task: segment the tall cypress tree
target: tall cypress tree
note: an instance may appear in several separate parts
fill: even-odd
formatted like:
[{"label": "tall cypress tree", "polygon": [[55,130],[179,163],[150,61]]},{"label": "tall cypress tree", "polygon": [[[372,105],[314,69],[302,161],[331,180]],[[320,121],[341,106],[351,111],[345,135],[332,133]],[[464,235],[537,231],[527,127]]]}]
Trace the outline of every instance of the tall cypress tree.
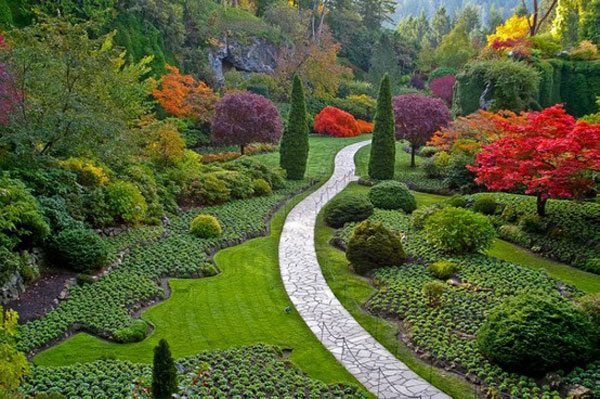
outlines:
[{"label": "tall cypress tree", "polygon": [[171,397],[173,393],[177,393],[177,370],[167,342],[165,339],[161,339],[158,344],[154,349],[153,369],[152,378],[152,389],[153,397],[157,399],[167,399]]},{"label": "tall cypress tree", "polygon": [[386,180],[393,179],[394,175],[396,149],[395,144],[394,118],[389,76],[386,73],[381,81],[375,118],[371,149],[368,170],[369,178],[377,180]]},{"label": "tall cypress tree", "polygon": [[288,179],[295,180],[299,180],[303,179],[305,174],[309,149],[308,130],[306,115],[306,105],[303,87],[300,78],[296,75],[293,82],[293,86],[291,94],[291,108],[289,113],[288,122],[282,137],[280,148],[280,166],[286,170]]}]

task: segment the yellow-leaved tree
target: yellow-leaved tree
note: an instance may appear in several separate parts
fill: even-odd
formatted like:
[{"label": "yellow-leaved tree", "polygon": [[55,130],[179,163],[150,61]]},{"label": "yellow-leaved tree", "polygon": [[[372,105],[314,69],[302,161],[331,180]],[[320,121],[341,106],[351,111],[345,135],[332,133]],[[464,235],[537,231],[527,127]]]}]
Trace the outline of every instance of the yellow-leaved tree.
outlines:
[{"label": "yellow-leaved tree", "polygon": [[17,350],[15,339],[17,334],[18,322],[18,313],[12,310],[7,310],[6,313],[1,305],[0,308],[0,398],[14,398],[17,394],[17,390],[20,385],[22,380],[29,370],[29,365],[25,355]]}]

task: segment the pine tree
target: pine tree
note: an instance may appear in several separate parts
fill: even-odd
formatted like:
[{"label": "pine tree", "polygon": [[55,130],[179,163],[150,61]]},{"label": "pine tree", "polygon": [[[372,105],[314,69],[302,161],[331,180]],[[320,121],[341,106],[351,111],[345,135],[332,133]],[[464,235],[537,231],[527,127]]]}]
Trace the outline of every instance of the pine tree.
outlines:
[{"label": "pine tree", "polygon": [[371,148],[368,172],[370,178],[378,180],[388,180],[394,178],[395,158],[395,153],[394,118],[389,77],[386,73],[381,82],[376,113],[374,123],[374,129]]},{"label": "pine tree", "polygon": [[306,116],[306,105],[303,87],[300,78],[296,75],[293,82],[293,86],[291,94],[291,107],[287,126],[282,137],[280,148],[280,166],[286,170],[288,179],[295,180],[299,180],[303,179],[305,174],[309,149],[308,130]]},{"label": "pine tree", "polygon": [[152,380],[152,392],[155,399],[167,399],[171,397],[173,393],[177,392],[177,370],[169,348],[168,342],[162,338],[154,349],[153,369]]}]

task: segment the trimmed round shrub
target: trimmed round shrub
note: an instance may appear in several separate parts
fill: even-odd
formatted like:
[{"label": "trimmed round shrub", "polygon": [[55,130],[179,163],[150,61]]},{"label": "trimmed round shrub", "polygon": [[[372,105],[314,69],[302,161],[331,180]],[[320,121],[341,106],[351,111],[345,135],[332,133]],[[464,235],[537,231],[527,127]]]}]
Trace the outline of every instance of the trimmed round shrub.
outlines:
[{"label": "trimmed round shrub", "polygon": [[215,217],[211,215],[205,214],[200,214],[193,219],[190,224],[190,233],[199,238],[206,239],[219,237],[222,233],[222,229],[219,220]]},{"label": "trimmed round shrub", "polygon": [[458,265],[452,262],[446,261],[439,261],[434,263],[433,263],[427,267],[427,271],[433,276],[437,278],[442,280],[446,280],[452,277],[458,270]]},{"label": "trimmed round shrub", "polygon": [[108,244],[97,234],[93,231],[88,229],[68,229],[64,230],[54,237],[52,245],[52,256],[56,265],[66,267],[77,272],[88,273],[106,266],[109,264],[110,251]]},{"label": "trimmed round shrub", "polygon": [[374,210],[373,204],[371,203],[366,195],[358,194],[356,195],[347,195],[339,196],[330,201],[325,207],[324,212],[324,219],[327,225],[336,228],[343,227],[346,223],[363,221],[372,215]]},{"label": "trimmed round shrub", "polygon": [[493,215],[497,209],[498,205],[494,197],[490,195],[482,195],[477,197],[473,203],[472,208],[473,211],[481,213],[485,215]]},{"label": "trimmed round shrub", "polygon": [[143,220],[146,214],[147,208],[147,204],[139,189],[134,184],[120,180],[108,185],[106,189],[107,193],[107,200],[110,211],[113,216],[123,222],[128,223],[137,223]]},{"label": "trimmed round shrub", "polygon": [[391,210],[401,209],[408,213],[413,212],[416,208],[416,199],[405,184],[397,181],[389,180],[380,183],[374,186],[369,190],[368,197],[372,204],[377,208]]},{"label": "trimmed round shrub", "polygon": [[253,180],[253,187],[255,195],[260,196],[267,196],[272,194],[272,188],[270,184],[265,180],[261,178],[260,178]]},{"label": "trimmed round shrub", "polygon": [[461,208],[448,207],[442,209],[426,219],[424,226],[424,234],[427,241],[437,249],[445,253],[460,254],[475,252],[486,249],[490,246],[495,236],[495,231],[493,226],[489,220],[484,216]]},{"label": "trimmed round shrub", "polygon": [[357,225],[349,241],[346,256],[356,273],[361,274],[365,274],[370,271],[383,266],[396,266],[404,263],[407,257],[403,249],[400,237],[395,233],[387,228],[380,222],[374,222],[367,220]]},{"label": "trimmed round shrub", "polygon": [[415,229],[420,230],[424,228],[426,220],[441,209],[439,205],[431,205],[429,206],[421,207],[415,210],[412,214],[412,224]]},{"label": "trimmed round shrub", "polygon": [[565,370],[589,360],[595,350],[594,327],[585,314],[565,300],[542,293],[525,293],[505,300],[491,311],[477,334],[477,345],[482,354],[508,371],[510,371],[536,376],[544,375],[547,371]]}]

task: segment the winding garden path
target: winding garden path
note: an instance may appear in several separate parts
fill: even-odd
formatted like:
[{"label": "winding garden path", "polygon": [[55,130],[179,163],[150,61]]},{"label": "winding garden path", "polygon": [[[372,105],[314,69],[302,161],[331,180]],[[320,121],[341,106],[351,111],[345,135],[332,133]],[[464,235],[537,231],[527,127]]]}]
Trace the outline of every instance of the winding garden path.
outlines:
[{"label": "winding garden path", "polygon": [[413,372],[373,338],[351,315],[341,304],[327,284],[317,259],[314,234],[317,215],[324,205],[351,182],[357,180],[355,173],[354,156],[358,150],[371,142],[366,141],[346,146],[336,155],[334,173],[325,184],[293,208],[288,215],[281,236],[279,246],[279,261],[282,278],[288,295],[302,317],[313,332],[330,352],[368,389],[380,398],[391,399],[411,398],[434,399],[445,399],[449,397]]}]

